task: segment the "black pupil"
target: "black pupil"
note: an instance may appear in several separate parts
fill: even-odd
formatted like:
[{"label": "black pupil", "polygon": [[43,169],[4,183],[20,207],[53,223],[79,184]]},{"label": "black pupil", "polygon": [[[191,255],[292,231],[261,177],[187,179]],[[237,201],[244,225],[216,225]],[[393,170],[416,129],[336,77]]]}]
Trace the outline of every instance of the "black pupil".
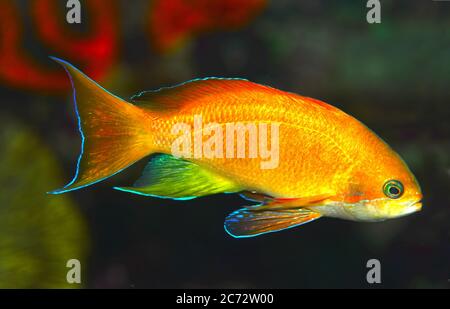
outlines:
[{"label": "black pupil", "polygon": [[393,195],[397,195],[401,192],[400,191],[397,187],[390,187],[389,189],[389,193]]}]

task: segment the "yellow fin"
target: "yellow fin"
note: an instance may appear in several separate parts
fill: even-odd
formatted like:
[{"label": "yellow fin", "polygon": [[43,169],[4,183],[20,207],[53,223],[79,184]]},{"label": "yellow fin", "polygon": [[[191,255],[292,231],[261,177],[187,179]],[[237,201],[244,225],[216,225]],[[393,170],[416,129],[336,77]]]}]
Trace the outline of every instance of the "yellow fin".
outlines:
[{"label": "yellow fin", "polygon": [[228,193],[241,191],[242,189],[232,181],[200,166],[196,164],[183,159],[179,159],[167,154],[157,154],[151,158],[143,172],[143,174],[135,183],[133,187],[116,187],[115,189],[142,195],[176,199],[190,199],[202,196],[220,193]]}]

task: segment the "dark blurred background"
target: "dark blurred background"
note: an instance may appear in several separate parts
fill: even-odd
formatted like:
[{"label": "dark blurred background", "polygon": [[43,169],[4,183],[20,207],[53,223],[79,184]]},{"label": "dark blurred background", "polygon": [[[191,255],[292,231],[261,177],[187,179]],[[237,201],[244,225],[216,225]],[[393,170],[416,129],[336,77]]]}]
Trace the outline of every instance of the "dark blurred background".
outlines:
[{"label": "dark blurred background", "polygon": [[[171,288],[356,288],[373,287],[366,282],[366,262],[373,257],[381,261],[382,283],[375,287],[396,288],[450,288],[450,155],[450,3],[427,0],[381,1],[381,24],[368,24],[366,1],[226,0],[81,1],[82,24],[67,24],[65,1],[46,0],[24,1],[0,0],[0,7],[0,246],[0,287]],[[125,172],[91,187],[58,196],[46,195],[47,191],[60,187],[72,178],[80,145],[68,81],[62,69],[47,56],[54,55],[72,62],[110,91],[126,99],[141,90],[155,89],[203,76],[239,77],[326,101],[359,119],[383,138],[402,156],[418,179],[424,193],[423,210],[411,216],[379,223],[360,223],[326,218],[302,227],[248,239],[232,239],[223,229],[224,216],[247,203],[236,195],[219,195],[187,201],[173,201],[139,196],[113,190],[112,185],[130,185],[139,175],[146,162],[140,162]],[[67,284],[66,279],[66,261],[73,258],[81,260],[82,285]]]}]

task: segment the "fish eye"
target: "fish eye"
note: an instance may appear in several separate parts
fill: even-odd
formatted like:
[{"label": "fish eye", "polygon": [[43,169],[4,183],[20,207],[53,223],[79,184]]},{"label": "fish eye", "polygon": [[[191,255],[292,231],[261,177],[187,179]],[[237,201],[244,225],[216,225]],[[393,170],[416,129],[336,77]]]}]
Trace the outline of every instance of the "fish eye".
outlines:
[{"label": "fish eye", "polygon": [[383,191],[386,196],[393,199],[397,199],[398,198],[403,194],[404,190],[403,186],[401,182],[397,180],[390,180],[386,182],[383,187]]}]

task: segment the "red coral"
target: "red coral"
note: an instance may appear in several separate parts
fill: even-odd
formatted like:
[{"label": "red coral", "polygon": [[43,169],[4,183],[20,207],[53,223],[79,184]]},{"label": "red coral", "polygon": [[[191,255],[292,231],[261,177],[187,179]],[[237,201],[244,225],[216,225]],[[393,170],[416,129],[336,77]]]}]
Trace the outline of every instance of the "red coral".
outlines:
[{"label": "red coral", "polygon": [[[56,0],[34,0],[31,4],[31,9],[35,30],[42,43],[50,48],[48,54],[70,59],[81,64],[84,70],[94,79],[102,79],[114,63],[117,57],[117,46],[118,20],[116,7],[111,0],[92,0],[84,2],[90,15],[90,22],[89,32],[85,37],[71,30],[65,20],[65,16],[59,9],[60,2]],[[0,78],[8,85],[30,90],[53,91],[65,90],[69,85],[64,73],[60,70],[52,70],[36,63],[22,45],[23,29],[17,9],[11,0],[5,0],[0,3]]]},{"label": "red coral", "polygon": [[168,52],[174,49],[187,39],[200,33],[209,31],[235,29],[243,26],[258,14],[266,5],[266,0],[159,0],[155,0],[150,10],[149,23],[149,29],[151,38],[155,48],[161,52]]}]

